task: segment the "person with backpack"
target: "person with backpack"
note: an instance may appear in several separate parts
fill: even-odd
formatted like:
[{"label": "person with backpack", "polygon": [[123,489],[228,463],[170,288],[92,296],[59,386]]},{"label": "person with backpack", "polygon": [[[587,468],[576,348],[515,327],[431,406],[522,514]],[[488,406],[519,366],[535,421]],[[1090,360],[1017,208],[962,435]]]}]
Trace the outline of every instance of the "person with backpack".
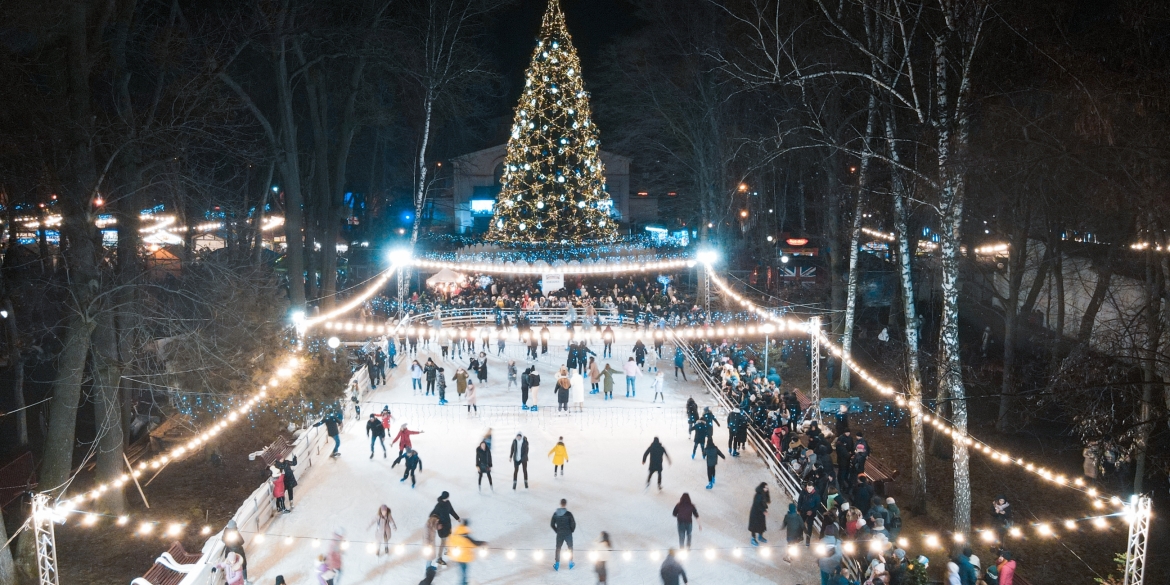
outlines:
[{"label": "person with backpack", "polygon": [[889,533],[891,542],[897,542],[902,526],[902,519],[900,509],[896,504],[894,497],[886,497],[886,510],[890,520],[887,524],[887,529]]},{"label": "person with backpack", "polygon": [[573,553],[573,540],[572,535],[576,528],[576,523],[573,514],[567,510],[567,500],[561,499],[559,508],[555,510],[549,524],[556,535],[556,541],[554,563],[554,570],[559,571],[560,564],[561,548],[563,544],[567,544],[570,559],[568,569],[573,569],[575,565],[572,559]]}]

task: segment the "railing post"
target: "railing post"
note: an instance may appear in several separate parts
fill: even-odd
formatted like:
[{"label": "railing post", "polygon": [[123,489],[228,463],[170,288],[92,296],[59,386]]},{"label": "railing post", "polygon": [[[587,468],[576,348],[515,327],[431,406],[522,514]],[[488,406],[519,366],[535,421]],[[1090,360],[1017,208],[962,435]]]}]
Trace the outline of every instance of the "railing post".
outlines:
[{"label": "railing post", "polygon": [[821,320],[819,316],[810,318],[809,322],[810,344],[810,409],[812,409],[814,420],[820,420],[820,404],[821,388],[820,365],[820,350]]}]

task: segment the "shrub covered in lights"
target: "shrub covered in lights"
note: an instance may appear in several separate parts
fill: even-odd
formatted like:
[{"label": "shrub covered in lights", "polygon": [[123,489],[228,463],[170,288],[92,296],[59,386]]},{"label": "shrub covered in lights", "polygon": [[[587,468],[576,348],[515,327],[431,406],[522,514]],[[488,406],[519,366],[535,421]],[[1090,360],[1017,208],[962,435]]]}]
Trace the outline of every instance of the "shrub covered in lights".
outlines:
[{"label": "shrub covered in lights", "polygon": [[540,37],[526,75],[525,86],[517,108],[505,158],[502,189],[486,240],[501,242],[561,242],[574,243],[589,240],[612,240],[616,235],[616,226],[608,214],[612,204],[605,190],[598,131],[591,121],[590,106],[581,76],[581,66],[570,38],[558,0],[550,0],[542,25]]}]

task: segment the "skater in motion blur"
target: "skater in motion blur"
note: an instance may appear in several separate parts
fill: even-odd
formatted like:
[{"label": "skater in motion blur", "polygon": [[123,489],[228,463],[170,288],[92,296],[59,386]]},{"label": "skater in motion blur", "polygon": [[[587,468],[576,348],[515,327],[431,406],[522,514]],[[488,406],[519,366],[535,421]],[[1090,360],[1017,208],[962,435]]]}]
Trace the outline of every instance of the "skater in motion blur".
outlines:
[{"label": "skater in motion blur", "polygon": [[654,437],[651,444],[644,453],[642,460],[644,465],[649,459],[649,472],[646,482],[646,486],[649,487],[651,479],[656,472],[658,474],[657,483],[659,491],[662,489],[662,483],[663,459],[665,458],[667,462],[671,462],[670,458],[664,447],[661,443],[658,437]]}]

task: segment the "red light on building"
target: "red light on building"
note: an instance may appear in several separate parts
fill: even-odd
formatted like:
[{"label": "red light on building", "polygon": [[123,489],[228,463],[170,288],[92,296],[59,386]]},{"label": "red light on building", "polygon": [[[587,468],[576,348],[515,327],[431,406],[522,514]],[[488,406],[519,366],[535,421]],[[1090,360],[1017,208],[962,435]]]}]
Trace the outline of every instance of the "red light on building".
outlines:
[{"label": "red light on building", "polygon": [[675,197],[677,196],[677,192],[669,192],[667,193],[668,197]]},{"label": "red light on building", "polygon": [[649,195],[650,194],[646,191],[640,191],[636,194],[640,197],[645,197]]},{"label": "red light on building", "polygon": [[785,240],[788,245],[793,246],[803,246],[805,245],[810,241],[806,238],[789,238]]}]

